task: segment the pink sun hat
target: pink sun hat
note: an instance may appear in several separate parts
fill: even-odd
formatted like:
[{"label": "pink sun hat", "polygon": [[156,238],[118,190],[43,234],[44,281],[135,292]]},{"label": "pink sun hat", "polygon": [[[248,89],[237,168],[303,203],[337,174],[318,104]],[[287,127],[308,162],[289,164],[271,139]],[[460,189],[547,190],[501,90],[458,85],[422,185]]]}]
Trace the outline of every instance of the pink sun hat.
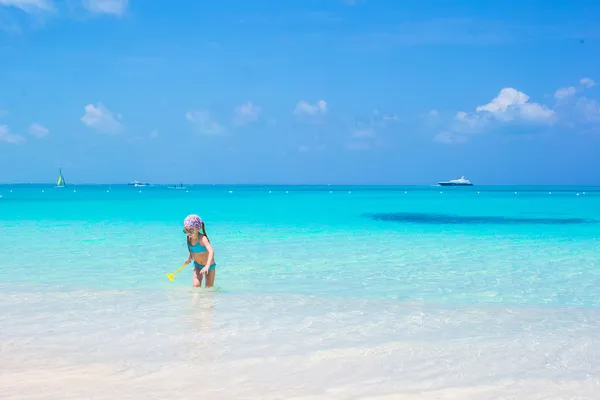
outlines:
[{"label": "pink sun hat", "polygon": [[199,216],[195,214],[191,214],[186,217],[184,221],[184,225],[185,227],[196,228],[201,228],[202,224],[202,220]]}]

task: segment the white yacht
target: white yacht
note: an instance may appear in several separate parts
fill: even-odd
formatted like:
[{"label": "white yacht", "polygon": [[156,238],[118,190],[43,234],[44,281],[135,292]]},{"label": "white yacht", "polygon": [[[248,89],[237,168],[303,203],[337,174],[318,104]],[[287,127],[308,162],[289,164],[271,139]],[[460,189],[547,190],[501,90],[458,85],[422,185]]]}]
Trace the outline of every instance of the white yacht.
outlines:
[{"label": "white yacht", "polygon": [[473,184],[467,179],[463,176],[459,179],[454,179],[454,180],[438,182],[438,185],[443,186],[473,186]]},{"label": "white yacht", "polygon": [[136,180],[128,184],[129,185],[136,187],[143,187],[148,186],[150,185],[146,183],[142,183]]}]

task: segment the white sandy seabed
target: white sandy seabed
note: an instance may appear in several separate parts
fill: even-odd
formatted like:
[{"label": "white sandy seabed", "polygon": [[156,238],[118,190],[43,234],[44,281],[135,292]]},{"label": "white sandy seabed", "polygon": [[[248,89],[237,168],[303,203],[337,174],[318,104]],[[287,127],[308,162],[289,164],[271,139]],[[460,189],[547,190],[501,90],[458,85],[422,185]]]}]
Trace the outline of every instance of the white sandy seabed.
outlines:
[{"label": "white sandy seabed", "polygon": [[526,308],[499,306],[457,306],[377,300],[281,295],[245,295],[183,289],[167,291],[31,291],[0,286],[0,399],[185,399],[209,397],[220,399],[505,399],[600,399],[600,310],[593,308]]}]

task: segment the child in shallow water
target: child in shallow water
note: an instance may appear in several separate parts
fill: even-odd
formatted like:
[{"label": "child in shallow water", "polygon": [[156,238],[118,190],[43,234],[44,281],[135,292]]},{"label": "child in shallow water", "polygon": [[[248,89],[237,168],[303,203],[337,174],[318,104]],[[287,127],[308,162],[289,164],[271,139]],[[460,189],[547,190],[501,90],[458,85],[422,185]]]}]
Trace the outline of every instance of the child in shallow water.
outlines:
[{"label": "child in shallow water", "polygon": [[206,276],[205,287],[213,287],[216,273],[216,264],[214,260],[214,251],[207,236],[204,223],[198,215],[193,214],[187,216],[184,221],[184,232],[187,237],[187,244],[189,253],[189,257],[185,262],[186,265],[193,261],[194,265],[193,280],[194,287],[201,287],[203,276]]}]

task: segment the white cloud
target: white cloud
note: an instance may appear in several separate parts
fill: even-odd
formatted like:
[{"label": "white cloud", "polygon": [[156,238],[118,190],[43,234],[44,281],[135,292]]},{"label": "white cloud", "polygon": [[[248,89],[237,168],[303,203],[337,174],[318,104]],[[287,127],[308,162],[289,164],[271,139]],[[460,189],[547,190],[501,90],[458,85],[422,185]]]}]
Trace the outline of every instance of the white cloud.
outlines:
[{"label": "white cloud", "polygon": [[91,12],[101,14],[110,14],[118,16],[122,16],[125,12],[127,8],[128,4],[128,0],[83,0],[83,6]]},{"label": "white cloud", "polygon": [[580,80],[580,84],[588,88],[590,88],[596,85],[595,81],[590,78],[586,77]]},{"label": "white cloud", "polygon": [[519,119],[542,122],[552,122],[554,115],[554,111],[537,103],[529,102],[529,96],[513,88],[503,88],[497,96],[489,103],[476,108],[476,113],[488,112],[491,116],[500,120],[509,121]]},{"label": "white cloud", "polygon": [[259,117],[262,111],[260,107],[255,105],[251,102],[248,102],[239,106],[234,109],[234,123],[237,125],[244,125],[256,121]]},{"label": "white cloud", "polygon": [[[469,139],[469,135],[479,133],[499,127],[518,129],[525,127],[544,126],[559,125],[565,128],[579,130],[589,128],[588,131],[600,131],[600,101],[577,95],[586,89],[570,86],[556,90],[554,96],[558,101],[551,107],[530,101],[529,96],[513,88],[505,88],[489,103],[476,107],[474,112],[469,113],[462,111],[457,112],[451,124],[446,126],[433,140],[440,143],[464,143]],[[579,82],[587,88],[593,87],[596,83],[589,78],[582,78]]]},{"label": "white cloud", "polygon": [[[576,96],[574,93],[571,97],[573,101],[565,102],[559,102],[555,108],[559,116],[561,121],[566,127],[575,128],[589,128],[589,125],[598,125],[597,128],[600,128],[600,104],[597,100],[582,96]],[[597,85],[591,78],[584,77],[578,82],[585,88],[580,88],[575,92],[583,92]]]},{"label": "white cloud", "polygon": [[49,129],[42,125],[37,123],[33,123],[29,126],[28,130],[29,134],[30,134],[36,137],[41,138],[47,136],[49,133]]},{"label": "white cloud", "polygon": [[554,97],[559,100],[563,100],[573,96],[576,94],[576,88],[572,86],[568,87],[559,89],[555,92]]},{"label": "white cloud", "polygon": [[429,111],[428,115],[431,117],[438,117],[440,115],[439,111],[438,111],[434,109],[433,109]]},{"label": "white cloud", "polygon": [[470,114],[466,112],[460,111],[455,114],[454,130],[459,131],[465,133],[477,133],[482,131],[490,124],[491,120],[480,113],[476,113]]},{"label": "white cloud", "polygon": [[120,115],[115,115],[105,107],[102,103],[98,103],[96,106],[89,104],[85,106],[85,113],[81,118],[82,122],[89,127],[105,133],[116,133],[120,131],[122,127],[120,120]]},{"label": "white cloud", "polygon": [[529,101],[529,96],[513,88],[503,88],[495,98],[490,102],[484,105],[476,107],[475,113],[457,112],[455,119],[455,123],[454,130],[464,132],[477,133],[495,123],[509,123],[522,122],[541,124],[550,124],[554,122],[556,118],[555,111],[540,104]]},{"label": "white cloud", "polygon": [[[451,124],[442,132],[435,136],[433,140],[439,143],[454,144],[467,142],[469,134],[481,133],[487,130],[502,126],[519,124],[550,125],[556,122],[557,118],[555,110],[531,101],[528,95],[513,88],[504,88],[488,103],[476,107],[474,112],[467,112],[461,111],[457,112]],[[440,114],[434,113],[437,117]]]},{"label": "white cloud", "polygon": [[489,103],[482,106],[475,107],[477,112],[486,111],[492,113],[506,112],[510,106],[519,106],[524,104],[528,101],[529,97],[525,94],[512,88],[503,88],[497,96]]},{"label": "white cloud", "polygon": [[327,104],[325,100],[318,100],[315,104],[311,104],[303,100],[298,102],[294,112],[294,114],[301,115],[310,115],[325,114],[327,111]]},{"label": "white cloud", "polygon": [[224,128],[211,116],[210,112],[203,110],[198,110],[194,111],[190,111],[185,114],[187,120],[194,124],[199,133],[206,135],[216,135],[220,134],[224,132]]},{"label": "white cloud", "polygon": [[43,11],[50,11],[54,9],[53,2],[50,0],[0,0],[0,4],[5,6],[18,8],[28,13],[31,13]]},{"label": "white cloud", "polygon": [[150,134],[150,138],[156,139],[159,135],[159,133],[157,129],[154,129]]},{"label": "white cloud", "polygon": [[25,142],[27,140],[23,136],[11,133],[10,128],[6,125],[0,125],[0,142],[3,142],[11,144],[20,144]]},{"label": "white cloud", "polygon": [[524,103],[520,108],[519,117],[524,120],[533,121],[543,123],[551,123],[555,121],[555,112],[547,107],[537,103]]},{"label": "white cloud", "polygon": [[577,102],[575,106],[578,112],[578,115],[582,118],[582,122],[595,123],[600,123],[600,104],[597,100],[584,97],[581,97]]}]

